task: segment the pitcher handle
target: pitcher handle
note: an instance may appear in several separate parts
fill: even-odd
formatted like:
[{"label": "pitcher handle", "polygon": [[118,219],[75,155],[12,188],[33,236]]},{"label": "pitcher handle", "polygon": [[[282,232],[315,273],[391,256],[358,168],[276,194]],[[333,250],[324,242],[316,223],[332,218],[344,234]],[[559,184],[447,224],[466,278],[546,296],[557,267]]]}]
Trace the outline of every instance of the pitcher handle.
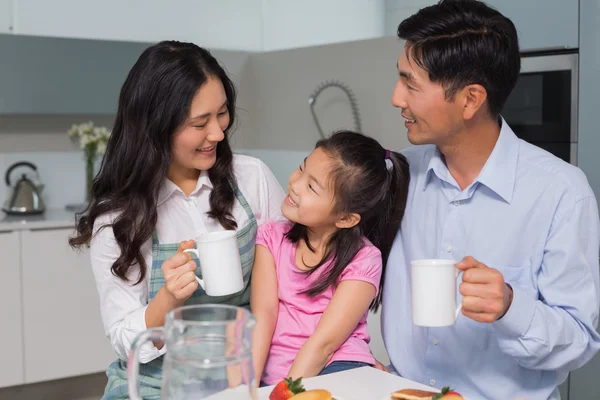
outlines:
[{"label": "pitcher handle", "polygon": [[127,366],[127,376],[128,392],[131,400],[143,400],[140,394],[139,385],[139,355],[141,346],[148,341],[159,342],[164,342],[164,332],[163,328],[153,328],[141,332],[135,339],[132,344],[132,349],[131,349]]}]

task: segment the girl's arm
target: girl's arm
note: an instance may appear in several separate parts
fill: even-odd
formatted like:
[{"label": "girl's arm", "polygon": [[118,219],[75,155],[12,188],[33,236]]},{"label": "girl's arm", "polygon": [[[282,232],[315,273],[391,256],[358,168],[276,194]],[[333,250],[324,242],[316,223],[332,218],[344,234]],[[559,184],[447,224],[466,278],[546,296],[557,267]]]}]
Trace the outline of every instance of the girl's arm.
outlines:
[{"label": "girl's arm", "polygon": [[268,355],[273,335],[277,321],[279,304],[277,276],[274,258],[269,249],[261,245],[257,245],[251,281],[251,310],[257,321],[253,333],[252,354],[257,383],[260,381]]},{"label": "girl's arm", "polygon": [[340,283],[319,322],[315,331],[302,347],[298,353],[287,375],[295,379],[302,377],[306,378],[318,375],[330,359],[333,354],[347,339],[354,330],[367,311],[376,294],[376,289],[371,283],[357,280],[345,280]]}]

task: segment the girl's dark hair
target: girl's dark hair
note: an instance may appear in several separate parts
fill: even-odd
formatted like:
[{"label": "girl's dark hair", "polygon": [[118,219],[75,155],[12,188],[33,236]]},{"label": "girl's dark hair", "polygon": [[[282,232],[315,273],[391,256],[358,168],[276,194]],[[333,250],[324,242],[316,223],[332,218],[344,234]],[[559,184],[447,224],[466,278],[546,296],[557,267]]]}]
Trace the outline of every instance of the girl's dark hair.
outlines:
[{"label": "girl's dark hair", "polygon": [[157,200],[160,189],[166,179],[172,159],[172,137],[188,120],[192,101],[201,86],[211,77],[221,80],[226,94],[230,121],[225,133],[225,138],[218,143],[216,164],[207,172],[214,187],[210,195],[210,210],[207,214],[227,229],[236,229],[236,223],[232,216],[231,211],[235,198],[231,183],[235,181],[232,171],[232,152],[227,138],[235,122],[235,110],[236,92],[232,82],[218,62],[208,51],[193,44],[173,41],[164,41],[150,47],[143,52],[129,73],[121,89],[116,119],[99,172],[93,182],[90,202],[86,210],[77,215],[76,229],[77,234],[68,241],[74,247],[89,245],[94,231],[94,224],[99,216],[113,212],[118,212],[114,221],[99,228],[112,227],[121,253],[110,269],[114,275],[126,281],[128,271],[137,262],[140,270],[138,284],[144,279],[147,267],[140,248],[151,236],[157,220]]},{"label": "girl's dark hair", "polygon": [[[381,303],[385,270],[389,254],[403,217],[407,199],[409,180],[409,166],[405,157],[399,153],[387,151],[374,139],[352,131],[338,131],[328,138],[319,141],[316,146],[326,152],[334,161],[331,176],[335,202],[333,211],[340,214],[355,213],[360,214],[360,222],[352,228],[338,230],[330,239],[326,246],[326,250],[320,262],[308,272],[310,274],[330,259],[332,263],[322,279],[303,293],[314,297],[331,286],[336,286],[343,271],[364,245],[363,238],[365,237],[382,252],[383,272],[378,295],[371,305],[371,310],[376,310]],[[285,237],[294,243],[303,239],[309,248],[313,250],[308,240],[308,227],[295,223]],[[389,158],[393,167],[387,169],[386,154]]]},{"label": "girl's dark hair", "polygon": [[428,72],[430,81],[441,83],[445,90],[445,95],[448,100],[452,100],[458,91],[470,84],[480,84],[487,90],[489,111],[494,117],[499,114],[516,83],[520,72],[520,55],[517,31],[512,21],[493,8],[480,1],[474,0],[442,0],[437,4],[423,8],[415,14],[401,22],[397,30],[398,37],[407,41],[406,48],[410,50],[410,55],[419,66]]}]

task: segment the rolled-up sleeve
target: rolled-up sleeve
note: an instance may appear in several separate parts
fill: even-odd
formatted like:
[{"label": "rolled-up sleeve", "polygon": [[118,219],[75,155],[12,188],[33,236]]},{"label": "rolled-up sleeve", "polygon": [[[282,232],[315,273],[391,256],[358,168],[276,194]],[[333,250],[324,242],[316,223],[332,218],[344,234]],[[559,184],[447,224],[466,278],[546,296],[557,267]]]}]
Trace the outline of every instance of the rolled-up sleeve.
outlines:
[{"label": "rolled-up sleeve", "polygon": [[[145,314],[148,302],[148,283],[147,278],[138,284],[134,284],[139,277],[139,268],[136,264],[131,268],[128,274],[129,281],[125,281],[113,274],[111,270],[112,265],[121,253],[111,226],[100,229],[103,225],[110,224],[113,219],[109,216],[102,216],[96,222],[94,228],[94,235],[91,241],[90,253],[91,263],[100,300],[101,312],[105,333],[110,340],[113,348],[120,359],[127,360],[133,342],[139,333],[146,329]],[[147,363],[165,353],[166,347],[158,349],[150,341],[140,348],[140,363]],[[151,240],[142,246],[141,254],[148,254],[151,250]]]}]

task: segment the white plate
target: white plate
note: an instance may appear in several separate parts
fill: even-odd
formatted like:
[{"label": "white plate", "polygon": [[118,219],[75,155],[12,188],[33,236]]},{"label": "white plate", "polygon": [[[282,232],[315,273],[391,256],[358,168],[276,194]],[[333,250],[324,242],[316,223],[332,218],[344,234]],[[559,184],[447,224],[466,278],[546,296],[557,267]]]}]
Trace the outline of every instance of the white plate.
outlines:
[{"label": "white plate", "polygon": [[[377,400],[391,400],[391,392],[390,394],[379,399]],[[465,400],[469,400],[469,399],[463,396],[463,397]]]},{"label": "white plate", "polygon": [[[332,394],[332,397],[336,400],[344,400],[346,399],[341,397],[334,395],[336,394]],[[267,397],[259,395],[258,398],[258,400],[268,400],[268,394],[265,396]],[[385,400],[390,400],[386,398]]]}]

